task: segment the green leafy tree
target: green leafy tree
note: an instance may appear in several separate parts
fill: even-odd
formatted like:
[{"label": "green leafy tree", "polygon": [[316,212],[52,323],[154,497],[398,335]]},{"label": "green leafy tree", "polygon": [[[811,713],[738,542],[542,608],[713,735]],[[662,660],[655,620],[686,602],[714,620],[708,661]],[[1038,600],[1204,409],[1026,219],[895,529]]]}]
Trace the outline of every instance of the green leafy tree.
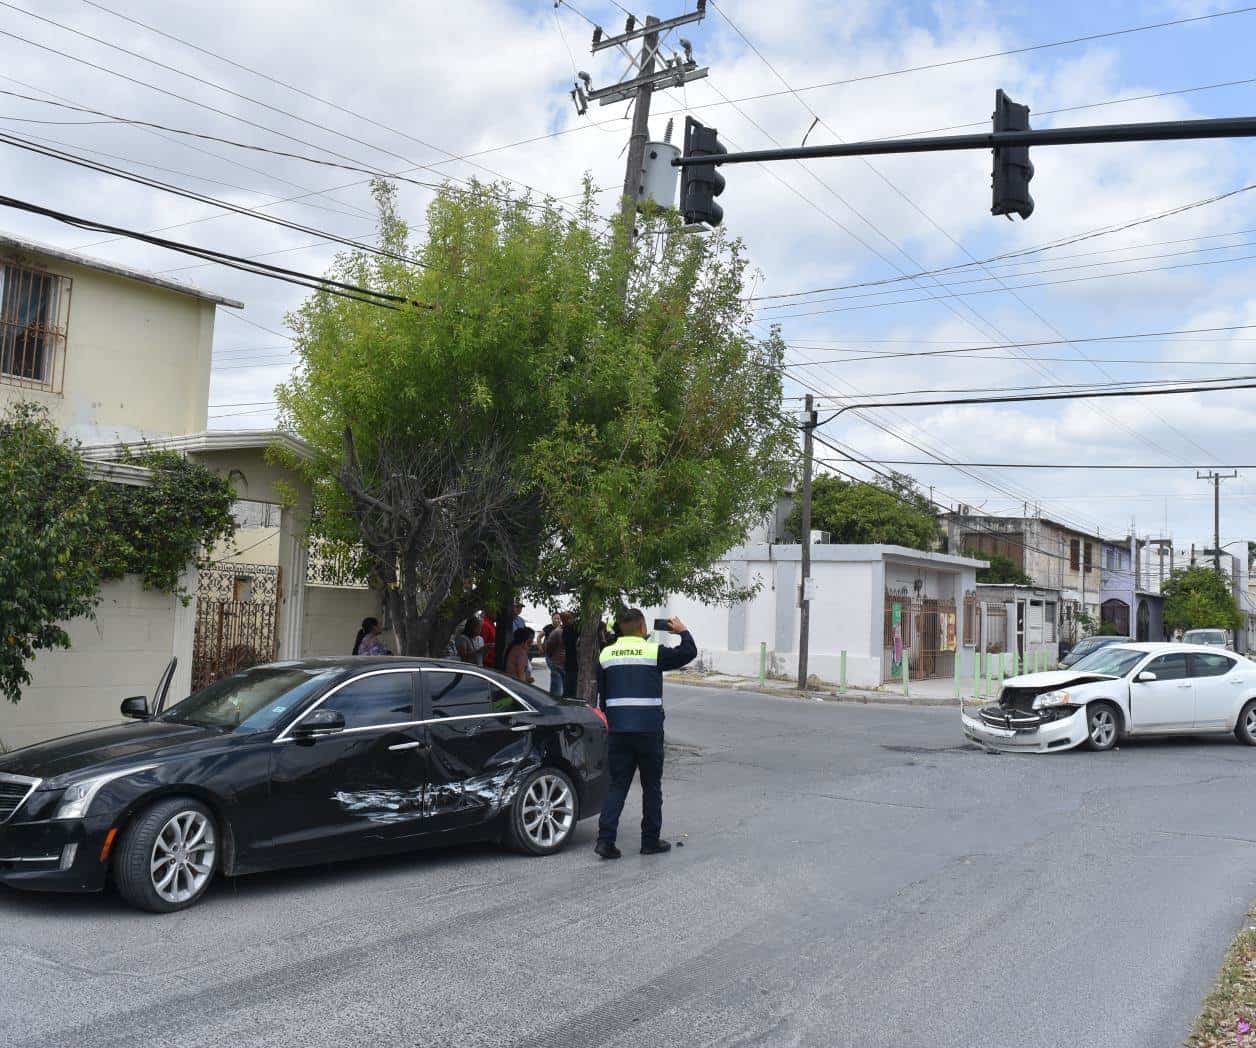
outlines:
[{"label": "green leafy tree", "polygon": [[657,215],[641,219],[642,234],[630,243],[619,225],[610,237],[598,237],[587,202],[584,233],[572,241],[568,264],[582,276],[563,296],[565,363],[556,376],[546,410],[551,425],[532,459],[548,527],[538,576],[543,589],[574,594],[580,607],[579,689],[586,701],[595,693],[596,622],[606,610],[625,603],[658,603],[674,592],[710,602],[733,601],[747,594],[713,565],[768,513],[782,487],[791,479],[797,459],[797,429],[780,411],[783,344],[776,331],[761,339],[752,333],[745,297],[747,262],[742,245],[721,231],[707,237],[683,233],[675,216]]},{"label": "green leafy tree", "polygon": [[968,550],[964,555],[968,557],[988,561],[989,567],[976,571],[976,581],[980,583],[1011,585],[1032,585],[1032,579],[1018,567],[1012,559],[1002,554]]},{"label": "green leafy tree", "polygon": [[125,454],[124,460],[153,470],[150,486],[123,486],[93,481],[77,445],[65,439],[41,407],[17,402],[0,417],[0,494],[6,510],[0,517],[0,693],[15,703],[31,679],[27,665],[39,650],[70,647],[64,622],[94,613],[102,582],[129,573],[140,574],[146,587],[179,594],[181,572],[198,554],[234,533],[231,486],[204,467],[170,453]]},{"label": "green leafy tree", "polygon": [[560,402],[560,376],[581,348],[574,341],[587,274],[580,269],[581,242],[596,235],[591,221],[575,222],[551,205],[513,198],[497,187],[444,188],[428,208],[426,237],[415,238],[397,212],[394,188],[380,181],[374,188],[384,257],[364,252],[343,253],[332,267],[336,279],[397,296],[399,308],[388,309],[323,293],[313,295],[289,318],[299,359],[295,375],[278,393],[285,423],[310,442],[314,459],[303,466],[315,490],[315,533],[341,549],[360,545],[362,566],[385,599],[399,654],[441,654],[457,624],[475,609],[498,609],[532,580],[544,533],[539,492],[528,461]]},{"label": "green leafy tree", "polygon": [[20,700],[20,689],[32,680],[26,666],[39,650],[69,647],[69,638],[61,623],[92,613],[97,602],[101,580],[95,561],[100,547],[99,510],[95,489],[78,449],[64,440],[45,412],[28,404],[11,406],[0,421],[0,493],[5,509],[0,515],[0,691],[12,702]]},{"label": "green leafy tree", "polygon": [[[829,532],[833,543],[888,544],[926,550],[937,548],[941,534],[940,527],[928,504],[907,478],[876,483],[847,481],[837,476],[823,475],[814,479],[812,491],[812,529]],[[801,509],[796,504],[786,523],[786,530],[796,538],[801,532]]]},{"label": "green leafy tree", "polygon": [[1165,625],[1169,630],[1205,628],[1240,629],[1243,619],[1228,581],[1211,567],[1196,566],[1173,571],[1163,587]]}]

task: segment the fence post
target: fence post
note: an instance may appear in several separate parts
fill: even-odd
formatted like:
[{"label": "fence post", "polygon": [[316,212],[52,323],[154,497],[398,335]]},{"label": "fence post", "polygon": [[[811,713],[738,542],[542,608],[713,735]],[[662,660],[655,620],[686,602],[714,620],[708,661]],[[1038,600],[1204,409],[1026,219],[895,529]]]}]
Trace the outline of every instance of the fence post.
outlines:
[{"label": "fence post", "polygon": [[993,658],[991,653],[987,652],[985,656],[985,675],[983,681],[983,698],[987,698],[991,697],[993,689]]},{"label": "fence post", "polygon": [[1010,676],[1015,677],[1019,675],[1018,667],[1019,665],[1019,653],[1015,651],[1011,653],[1011,671]]},{"label": "fence post", "polygon": [[902,681],[904,697],[909,697],[909,661],[905,650],[902,665]]},{"label": "fence post", "polygon": [[845,694],[847,686],[847,651],[843,649],[840,653],[839,693],[840,694]]},{"label": "fence post", "polygon": [[954,698],[958,701],[962,701],[961,690],[962,692],[961,678],[961,674],[958,656],[955,656],[953,667],[954,687]]},{"label": "fence post", "polygon": [[767,653],[766,642],[761,641],[760,645],[759,660],[759,683],[761,688],[766,685],[767,659]]},{"label": "fence post", "polygon": [[981,665],[979,652],[974,651],[973,664],[973,695],[974,701],[980,697],[980,675]]}]

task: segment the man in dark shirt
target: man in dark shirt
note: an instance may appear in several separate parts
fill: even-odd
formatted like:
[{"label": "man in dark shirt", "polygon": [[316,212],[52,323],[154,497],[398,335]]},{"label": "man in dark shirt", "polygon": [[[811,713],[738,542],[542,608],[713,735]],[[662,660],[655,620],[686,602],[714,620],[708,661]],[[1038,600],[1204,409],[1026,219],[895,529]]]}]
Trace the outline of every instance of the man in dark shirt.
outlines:
[{"label": "man in dark shirt", "polygon": [[669,852],[671,845],[660,837],[662,822],[662,775],[664,756],[663,672],[683,667],[696,657],[697,648],[685,624],[675,617],[668,621],[669,631],[681,635],[681,644],[673,649],[648,640],[645,616],[639,609],[626,609],[617,617],[617,639],[599,655],[599,700],[609,724],[608,759],[611,782],[600,819],[595,852],[604,859],[617,859],[623,854],[616,846],[618,822],[635,772],[640,774],[643,806],[641,853],[649,855]]}]

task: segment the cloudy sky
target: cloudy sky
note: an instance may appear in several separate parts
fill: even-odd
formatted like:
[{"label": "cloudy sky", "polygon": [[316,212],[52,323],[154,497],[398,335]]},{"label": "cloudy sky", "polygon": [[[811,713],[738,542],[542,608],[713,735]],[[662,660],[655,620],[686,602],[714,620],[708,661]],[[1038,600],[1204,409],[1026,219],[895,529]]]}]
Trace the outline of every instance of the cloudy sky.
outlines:
[{"label": "cloudy sky", "polygon": [[[745,239],[762,274],[756,295],[814,294],[758,300],[761,323],[778,322],[790,347],[791,397],[814,391],[822,407],[926,390],[1049,392],[1064,385],[1256,376],[1256,191],[1145,220],[1256,183],[1256,146],[1240,140],[1035,149],[1034,214],[1026,224],[989,216],[990,156],[978,152],[726,167],[725,224]],[[627,105],[595,107],[579,118],[567,96],[577,67],[603,86],[620,77],[624,63],[613,51],[589,55],[590,20],[617,32],[625,14],[611,1],[397,0],[194,4],[169,0],[0,0],[0,130],[342,236],[370,237],[369,200],[362,175],[48,105],[50,101],[425,180],[494,176],[562,198],[590,171],[609,211],[622,180]],[[1247,115],[1254,111],[1256,14],[1202,1],[1024,4],[712,0],[705,20],[684,30],[710,78],[655,96],[653,130],[688,110],[718,128],[729,149],[832,141],[987,128],[996,86],[1032,107],[1035,126]],[[1248,391],[1132,400],[887,409],[841,415],[822,434],[868,460],[1166,464],[1182,468],[1134,473],[902,465],[940,500],[1008,512],[1036,502],[1044,513],[1115,534],[1168,532],[1180,542],[1204,541],[1211,529],[1211,492],[1192,467],[1256,463],[1256,397]],[[244,312],[219,311],[210,425],[243,429],[271,425],[273,388],[289,370],[283,318],[302,293],[283,284],[6,210],[0,228],[183,279],[247,302]],[[323,271],[334,249],[314,237],[7,146],[2,156],[6,194],[54,209],[309,271]],[[1256,536],[1256,469],[1224,484],[1223,542]],[[418,228],[431,191],[403,182],[400,199]],[[651,12],[665,19],[686,10],[683,0],[659,0]],[[985,260],[1065,240],[1073,242],[995,262]],[[1101,36],[1185,18],[1187,23]]]}]

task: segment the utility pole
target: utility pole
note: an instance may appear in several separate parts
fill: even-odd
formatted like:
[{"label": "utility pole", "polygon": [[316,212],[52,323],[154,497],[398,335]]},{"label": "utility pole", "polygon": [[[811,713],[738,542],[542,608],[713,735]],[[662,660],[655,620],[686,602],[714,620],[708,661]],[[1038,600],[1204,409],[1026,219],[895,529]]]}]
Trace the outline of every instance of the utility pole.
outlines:
[{"label": "utility pole", "polygon": [[[660,34],[655,29],[645,34],[640,52],[639,67],[643,81],[636,90],[633,112],[632,130],[629,141],[623,195],[623,220],[625,229],[630,229],[637,204],[643,193],[643,169],[646,144],[649,138],[649,117],[654,84],[648,79],[654,73]],[[647,27],[658,25],[659,19],[649,14],[646,18]]]},{"label": "utility pole", "polygon": [[1214,567],[1217,574],[1221,575],[1220,513],[1220,482],[1225,479],[1232,479],[1238,477],[1237,470],[1227,474],[1221,474],[1215,471],[1209,471],[1205,473],[1197,473],[1197,479],[1208,480],[1214,485],[1214,541],[1213,545]]},{"label": "utility pole", "polygon": [[798,689],[805,691],[808,680],[809,621],[810,601],[812,490],[813,452],[813,432],[817,425],[818,414],[814,409],[814,397],[807,393],[805,407],[807,417],[803,426],[804,434],[804,453],[801,519],[801,579],[799,591],[800,623],[798,666]]},{"label": "utility pole", "polygon": [[[708,75],[708,68],[698,66],[693,57],[692,44],[684,38],[679,39],[684,54],[663,55],[661,44],[672,30],[704,18],[706,0],[698,0],[697,9],[687,14],[661,20],[653,15],[646,16],[643,25],[638,25],[635,16],[629,14],[623,32],[608,37],[601,26],[595,26],[590,51],[595,54],[610,48],[618,48],[629,63],[624,79],[607,87],[594,89],[589,73],[581,72],[570,94],[578,113],[584,115],[590,102],[596,101],[602,106],[633,99],[633,117],[626,164],[622,217],[626,229],[631,229],[634,213],[644,194],[643,176],[646,148],[649,138],[649,121],[652,93],[657,88],[677,87]],[[640,46],[634,51],[626,45],[640,40]]]}]

